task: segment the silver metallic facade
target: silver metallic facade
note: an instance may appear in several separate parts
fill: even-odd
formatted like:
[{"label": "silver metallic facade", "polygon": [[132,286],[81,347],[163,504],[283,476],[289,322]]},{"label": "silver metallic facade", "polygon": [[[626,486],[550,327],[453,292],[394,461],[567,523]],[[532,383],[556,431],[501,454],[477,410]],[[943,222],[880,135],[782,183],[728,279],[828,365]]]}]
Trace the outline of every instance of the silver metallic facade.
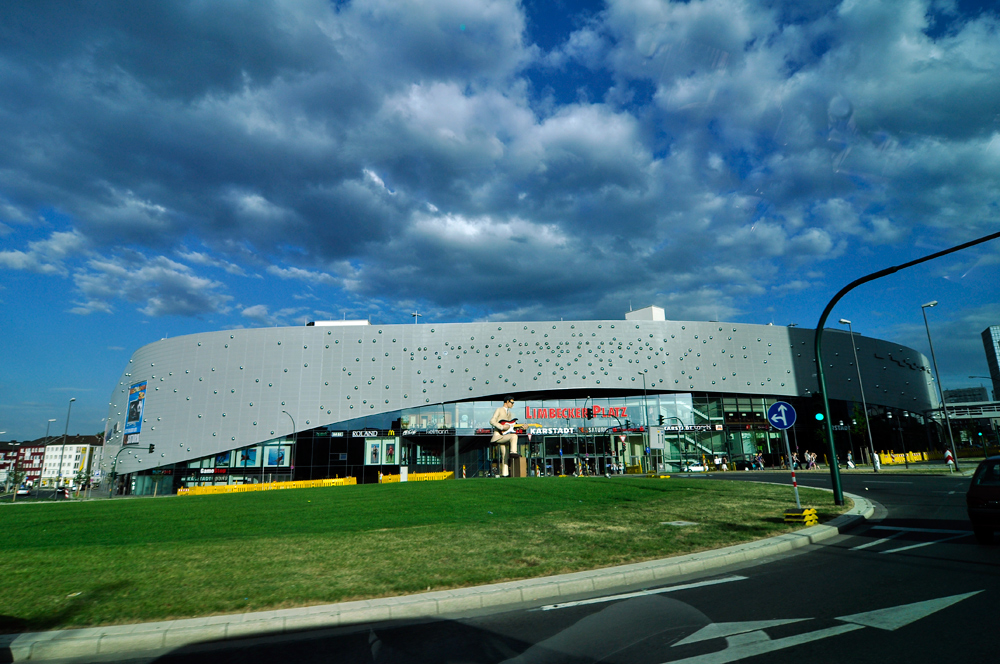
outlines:
[{"label": "silver metallic facade", "polygon": [[[132,356],[110,398],[104,460],[110,463],[122,444],[130,386],[147,381],[141,432],[131,439],[144,449],[118,458],[118,473],[130,473],[257,444],[293,433],[293,427],[302,430],[430,404],[497,399],[508,392],[522,398],[544,399],[585,394],[642,394],[644,384],[649,393],[689,392],[781,397],[808,397],[817,387],[812,329],[713,322],[603,320],[595,321],[478,323],[267,328],[212,332],[161,340],[138,349]],[[927,359],[917,351],[891,342],[855,335],[867,403],[920,413],[938,406]],[[861,402],[849,334],[829,328],[823,336],[829,398]],[[149,443],[156,445],[154,454],[144,452]]]}]

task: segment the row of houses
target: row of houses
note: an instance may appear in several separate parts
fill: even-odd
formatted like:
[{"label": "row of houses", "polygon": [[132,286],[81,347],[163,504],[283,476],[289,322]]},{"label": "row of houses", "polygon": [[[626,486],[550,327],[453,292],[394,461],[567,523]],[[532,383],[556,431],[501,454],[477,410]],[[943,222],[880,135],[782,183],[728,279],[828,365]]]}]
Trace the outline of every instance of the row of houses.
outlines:
[{"label": "row of houses", "polygon": [[70,436],[56,436],[28,441],[0,441],[0,488],[5,487],[12,482],[15,473],[23,473],[21,483],[36,487],[54,487],[75,484],[79,481],[96,483],[100,481],[100,463],[104,449],[102,435],[77,435]]}]

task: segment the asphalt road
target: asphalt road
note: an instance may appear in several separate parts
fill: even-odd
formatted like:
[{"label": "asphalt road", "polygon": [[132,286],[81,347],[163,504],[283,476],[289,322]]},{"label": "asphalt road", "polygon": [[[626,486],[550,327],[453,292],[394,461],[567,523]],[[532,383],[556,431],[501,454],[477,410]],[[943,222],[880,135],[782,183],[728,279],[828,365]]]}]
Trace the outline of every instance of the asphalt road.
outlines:
[{"label": "asphalt road", "polygon": [[[672,582],[666,587],[622,588],[610,596],[584,597],[554,607],[530,606],[493,615],[471,615],[449,620],[386,623],[181,649],[152,661],[165,663],[366,662],[405,664],[422,662],[519,663],[529,664],[615,662],[637,664],[672,662],[911,662],[996,661],[991,619],[1000,594],[1000,545],[984,546],[976,542],[965,514],[964,497],[969,478],[953,476],[882,475],[844,476],[844,491],[864,495],[881,505],[874,518],[854,531],[784,556]],[[770,473],[713,474],[701,481],[787,481],[787,476]],[[829,474],[815,472],[800,474],[801,485],[829,486]]]}]

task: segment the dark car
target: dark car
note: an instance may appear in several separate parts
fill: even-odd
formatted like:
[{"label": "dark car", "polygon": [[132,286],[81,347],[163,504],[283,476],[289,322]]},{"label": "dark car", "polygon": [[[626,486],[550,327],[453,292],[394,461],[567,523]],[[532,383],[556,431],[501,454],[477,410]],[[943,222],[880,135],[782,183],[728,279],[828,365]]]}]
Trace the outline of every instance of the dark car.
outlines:
[{"label": "dark car", "polygon": [[982,543],[989,543],[993,541],[995,531],[1000,529],[1000,456],[993,456],[982,461],[973,475],[966,498],[968,514],[973,527],[976,538]]}]

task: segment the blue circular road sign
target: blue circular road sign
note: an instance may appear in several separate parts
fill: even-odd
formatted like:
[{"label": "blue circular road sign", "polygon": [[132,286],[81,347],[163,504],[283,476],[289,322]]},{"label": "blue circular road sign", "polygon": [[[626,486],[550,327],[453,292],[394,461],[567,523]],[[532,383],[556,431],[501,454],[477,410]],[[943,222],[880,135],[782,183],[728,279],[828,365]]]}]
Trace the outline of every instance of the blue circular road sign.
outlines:
[{"label": "blue circular road sign", "polygon": [[796,420],[796,413],[793,407],[786,402],[778,401],[771,405],[767,412],[767,419],[772,426],[780,430],[784,430],[793,426]]}]

